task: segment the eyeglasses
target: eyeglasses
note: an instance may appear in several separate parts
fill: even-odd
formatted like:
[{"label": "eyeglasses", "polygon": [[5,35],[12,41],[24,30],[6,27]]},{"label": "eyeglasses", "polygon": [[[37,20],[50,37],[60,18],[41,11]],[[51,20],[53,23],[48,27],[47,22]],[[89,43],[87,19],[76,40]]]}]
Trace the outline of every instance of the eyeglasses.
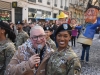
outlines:
[{"label": "eyeglasses", "polygon": [[30,38],[35,41],[39,39],[42,39],[46,36],[44,35],[40,35],[38,36],[34,36]]}]

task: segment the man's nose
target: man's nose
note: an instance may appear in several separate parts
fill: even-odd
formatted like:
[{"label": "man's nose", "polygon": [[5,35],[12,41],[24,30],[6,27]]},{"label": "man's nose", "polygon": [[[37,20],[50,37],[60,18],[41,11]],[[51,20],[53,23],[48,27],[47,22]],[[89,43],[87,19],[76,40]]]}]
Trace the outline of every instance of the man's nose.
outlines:
[{"label": "man's nose", "polygon": [[37,37],[38,42],[40,39],[41,41],[40,37]]}]

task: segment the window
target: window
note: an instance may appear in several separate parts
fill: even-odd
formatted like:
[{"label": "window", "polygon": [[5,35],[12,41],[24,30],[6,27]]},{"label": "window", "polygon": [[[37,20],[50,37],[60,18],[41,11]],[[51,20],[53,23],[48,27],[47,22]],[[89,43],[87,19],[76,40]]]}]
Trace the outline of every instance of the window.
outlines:
[{"label": "window", "polygon": [[65,6],[66,8],[67,1],[68,0],[65,0]]},{"label": "window", "polygon": [[31,2],[36,2],[36,0],[27,0]]},{"label": "window", "polygon": [[62,4],[63,6],[63,0],[59,0],[61,1],[61,5],[60,8],[63,8]]},{"label": "window", "polygon": [[65,5],[64,10],[68,10],[67,4],[67,0],[65,0]]},{"label": "window", "polygon": [[57,7],[57,0],[54,0],[54,6]]},{"label": "window", "polygon": [[37,1],[42,3],[42,0],[39,0]]},{"label": "window", "polygon": [[47,0],[47,4],[50,5],[50,0]]}]

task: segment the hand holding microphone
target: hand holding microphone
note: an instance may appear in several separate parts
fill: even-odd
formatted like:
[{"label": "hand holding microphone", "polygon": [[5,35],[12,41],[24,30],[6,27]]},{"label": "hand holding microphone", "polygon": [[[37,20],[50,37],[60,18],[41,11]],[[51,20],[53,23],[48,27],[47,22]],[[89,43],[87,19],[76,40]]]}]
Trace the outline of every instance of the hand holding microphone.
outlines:
[{"label": "hand holding microphone", "polygon": [[35,65],[36,67],[36,64],[40,63],[40,58],[38,54],[36,54],[32,56],[29,58],[29,63],[32,69],[33,68],[34,68]]},{"label": "hand holding microphone", "polygon": [[37,53],[30,57],[29,60],[31,62],[29,62],[32,68],[35,66],[36,67],[38,67],[40,63],[40,59],[39,55],[40,57],[40,52],[42,48],[42,45],[40,43],[37,47]]},{"label": "hand holding microphone", "polygon": [[[37,53],[40,57],[41,48],[42,50],[42,45],[40,43],[37,47]],[[39,63],[38,63],[35,65],[36,69],[39,65]]]}]

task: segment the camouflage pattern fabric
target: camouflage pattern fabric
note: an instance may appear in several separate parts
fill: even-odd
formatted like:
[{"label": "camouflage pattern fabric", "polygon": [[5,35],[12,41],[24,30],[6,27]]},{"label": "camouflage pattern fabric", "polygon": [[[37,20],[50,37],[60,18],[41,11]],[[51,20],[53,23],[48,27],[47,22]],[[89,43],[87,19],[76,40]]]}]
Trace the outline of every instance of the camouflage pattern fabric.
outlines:
[{"label": "camouflage pattern fabric", "polygon": [[16,37],[16,41],[15,44],[17,50],[18,48],[18,46],[22,45],[29,37],[27,33],[24,31],[23,31],[19,33],[18,34]]},{"label": "camouflage pattern fabric", "polygon": [[73,50],[72,51],[70,47],[69,49],[65,48],[67,49],[61,51],[57,51],[53,53],[48,61],[47,68],[47,75],[80,75],[81,71],[81,67],[79,59],[78,59],[76,54],[75,54]]},{"label": "camouflage pattern fabric", "polygon": [[54,49],[56,52],[57,48],[55,43],[50,37],[47,41],[50,45],[52,49]]},{"label": "camouflage pattern fabric", "polygon": [[4,75],[4,70],[5,72],[6,67],[10,61],[10,60],[14,54],[15,52],[15,47],[13,43],[8,39],[5,40],[1,42],[0,43],[0,75]]}]

